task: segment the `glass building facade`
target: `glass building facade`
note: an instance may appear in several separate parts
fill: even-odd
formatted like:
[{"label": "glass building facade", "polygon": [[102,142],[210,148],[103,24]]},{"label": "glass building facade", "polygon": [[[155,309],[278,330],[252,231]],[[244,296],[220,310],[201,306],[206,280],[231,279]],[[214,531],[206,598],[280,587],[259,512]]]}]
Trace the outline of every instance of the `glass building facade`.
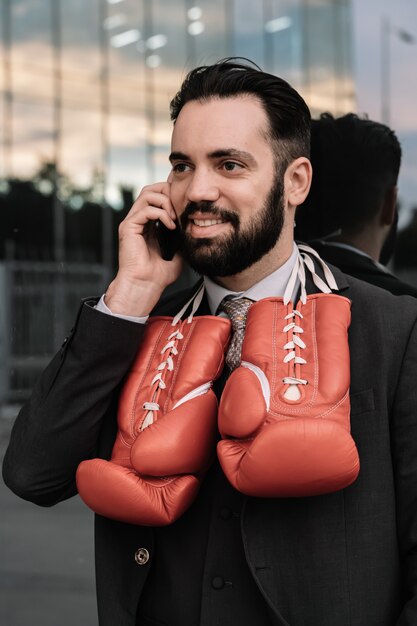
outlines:
[{"label": "glass building facade", "polygon": [[95,194],[117,208],[121,205],[120,185],[138,189],[144,184],[165,177],[168,170],[167,157],[171,127],[167,107],[187,69],[231,55],[248,57],[267,71],[282,76],[303,94],[314,114],[326,110],[338,114],[354,109],[354,92],[351,71],[351,12],[349,0],[201,0],[196,4],[189,0],[1,0],[0,125],[1,135],[0,178],[33,178],[44,162],[50,162],[78,188],[94,187]]},{"label": "glass building facade", "polygon": [[326,110],[338,115],[355,108],[351,61],[351,8],[349,0],[198,0],[72,0],[0,0],[0,288],[3,294],[0,309],[0,407],[26,399],[35,380],[71,326],[81,296],[102,293],[114,273],[117,254],[117,226],[143,185],[167,178],[171,127],[169,105],[187,71],[196,65],[207,64],[229,55],[249,58],[269,72],[282,76],[303,94],[314,115]]}]

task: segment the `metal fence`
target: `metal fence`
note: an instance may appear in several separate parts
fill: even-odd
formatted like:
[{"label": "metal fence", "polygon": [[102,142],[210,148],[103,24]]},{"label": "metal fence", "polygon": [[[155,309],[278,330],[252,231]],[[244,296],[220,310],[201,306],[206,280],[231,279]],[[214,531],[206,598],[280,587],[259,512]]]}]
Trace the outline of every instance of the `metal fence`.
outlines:
[{"label": "metal fence", "polygon": [[107,267],[98,264],[37,262],[9,260],[0,264],[0,405],[19,404],[27,398],[37,378],[53,355],[59,348],[73,323],[81,298],[102,293],[109,281],[109,272]]}]

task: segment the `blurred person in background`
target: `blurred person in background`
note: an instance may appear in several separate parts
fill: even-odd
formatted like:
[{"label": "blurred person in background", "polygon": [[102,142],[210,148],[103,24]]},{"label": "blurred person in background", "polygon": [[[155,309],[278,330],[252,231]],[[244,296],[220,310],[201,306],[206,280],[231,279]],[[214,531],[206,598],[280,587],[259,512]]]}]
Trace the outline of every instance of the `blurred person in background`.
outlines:
[{"label": "blurred person in background", "polygon": [[386,125],[367,119],[363,119],[352,113],[336,118],[329,113],[324,113],[317,119],[312,120],[311,132],[311,160],[313,168],[312,186],[305,202],[297,209],[295,237],[302,241],[308,241],[324,259],[340,268],[345,273],[385,289],[396,295],[411,295],[417,298],[417,288],[398,279],[386,266],[394,253],[398,219],[397,184],[401,161],[401,146],[394,132]]}]

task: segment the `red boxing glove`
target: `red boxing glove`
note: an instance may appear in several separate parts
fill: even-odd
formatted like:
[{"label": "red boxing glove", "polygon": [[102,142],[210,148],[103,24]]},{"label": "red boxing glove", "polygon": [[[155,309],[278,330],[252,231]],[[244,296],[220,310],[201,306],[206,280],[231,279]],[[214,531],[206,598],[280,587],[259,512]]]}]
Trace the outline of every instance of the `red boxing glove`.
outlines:
[{"label": "red boxing glove", "polygon": [[350,434],[350,362],[347,332],[350,322],[350,301],[340,295],[319,293],[308,296],[304,305],[300,300],[294,310],[292,302],[285,305],[280,298],[268,298],[253,304],[249,310],[242,350],[242,363],[231,375],[226,384],[219,407],[219,429],[223,439],[218,445],[218,456],[225,475],[236,489],[249,496],[272,497],[311,496],[339,490],[351,484],[357,477],[359,470],[359,458],[355,444]]},{"label": "red boxing glove", "polygon": [[95,459],[82,462],[78,467],[76,479],[80,496],[89,507],[100,515],[128,523],[157,526],[170,524],[185,512],[197,495],[202,477],[209,466],[215,452],[217,428],[217,399],[211,388],[213,382],[222,371],[225,351],[230,338],[230,320],[211,316],[202,316],[172,326],[172,318],[156,317],[148,320],[146,332],[120,397],[118,412],[118,432],[110,461]]}]

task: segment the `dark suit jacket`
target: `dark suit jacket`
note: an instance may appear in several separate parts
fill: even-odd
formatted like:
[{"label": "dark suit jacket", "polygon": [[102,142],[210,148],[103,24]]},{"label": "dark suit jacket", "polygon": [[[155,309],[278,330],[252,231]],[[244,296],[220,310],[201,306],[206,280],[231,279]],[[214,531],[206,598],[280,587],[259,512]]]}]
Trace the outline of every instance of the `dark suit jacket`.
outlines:
[{"label": "dark suit jacket", "polygon": [[387,290],[396,295],[410,295],[417,298],[417,288],[400,280],[393,274],[380,268],[372,259],[345,248],[341,248],[321,240],[315,240],[308,243],[319,253],[323,259],[336,266],[346,274],[353,276],[359,279]]},{"label": "dark suit jacket", "polygon": [[[333,269],[342,293],[352,300],[352,321],[349,331],[351,358],[351,424],[361,461],[361,469],[357,481],[347,489],[320,497],[285,499],[247,498],[243,510],[241,528],[248,565],[279,626],[415,626],[417,619],[417,301],[407,297],[394,297],[387,292],[344,275]],[[4,463],[4,480],[19,496],[42,505],[48,506],[75,494],[74,474],[81,460],[99,455],[109,458],[115,434],[115,415],[118,391],[141,339],[143,328],[133,323],[99,313],[84,302],[70,336],[36,385],[30,402],[24,406],[16,421]],[[100,624],[104,626],[133,626],[139,596],[150,565],[138,566],[133,558],[136,550],[143,546],[153,554],[153,529],[124,524],[96,517],[96,561]],[[160,313],[177,312],[179,304],[177,300],[160,309]]]}]

